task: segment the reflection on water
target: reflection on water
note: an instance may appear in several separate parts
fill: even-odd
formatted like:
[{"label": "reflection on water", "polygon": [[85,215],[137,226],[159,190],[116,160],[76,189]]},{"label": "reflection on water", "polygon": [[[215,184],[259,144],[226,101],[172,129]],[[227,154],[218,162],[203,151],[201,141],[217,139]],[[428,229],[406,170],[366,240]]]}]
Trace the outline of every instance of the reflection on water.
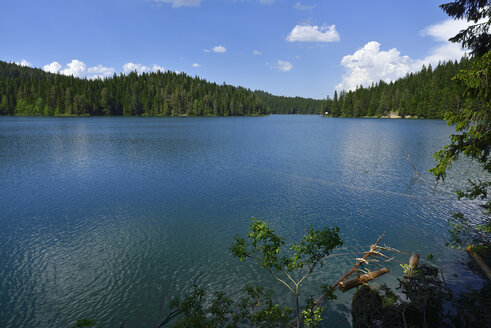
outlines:
[{"label": "reflection on water", "polygon": [[[271,116],[252,118],[0,118],[0,302],[0,327],[47,326],[67,327],[77,318],[92,318],[102,326],[116,326],[125,318],[128,326],[141,327],[142,318],[154,319],[161,303],[166,311],[172,296],[190,289],[194,282],[213,290],[224,289],[234,294],[246,283],[255,282],[278,288],[277,300],[290,299],[286,291],[253,263],[241,263],[232,258],[228,249],[236,233],[246,233],[251,215],[265,219],[281,234],[293,240],[302,235],[308,226],[320,227],[334,224],[340,226],[345,245],[339,252],[361,252],[385,230],[387,243],[404,251],[435,255],[437,264],[445,270],[448,283],[453,287],[480,283],[478,278],[462,270],[457,261],[463,255],[445,247],[446,219],[455,208],[461,208],[470,215],[478,215],[480,209],[472,202],[456,202],[453,192],[461,181],[481,173],[468,163],[451,172],[447,183],[436,186],[427,170],[434,165],[432,154],[446,143],[451,130],[441,121],[354,119],[335,119],[312,116]],[[353,257],[339,256],[328,260],[306,285],[306,292],[316,295],[319,284],[335,280],[353,264]],[[352,293],[341,294],[331,308],[337,317],[347,316]],[[401,270],[395,261],[390,267],[394,273],[379,280],[394,285]],[[424,180],[419,181],[407,159],[408,153]]]}]

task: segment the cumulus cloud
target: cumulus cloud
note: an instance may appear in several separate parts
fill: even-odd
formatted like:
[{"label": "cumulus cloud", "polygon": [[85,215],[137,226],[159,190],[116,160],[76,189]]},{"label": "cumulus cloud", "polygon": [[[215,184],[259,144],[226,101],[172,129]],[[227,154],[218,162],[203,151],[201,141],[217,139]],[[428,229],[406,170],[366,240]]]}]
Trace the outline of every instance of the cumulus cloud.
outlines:
[{"label": "cumulus cloud", "polygon": [[74,59],[69,63],[68,62],[67,67],[61,70],[60,73],[64,75],[79,77],[83,77],[85,75],[86,71],[86,66],[83,62],[76,59]]},{"label": "cumulus cloud", "polygon": [[296,25],[287,37],[286,40],[290,42],[330,42],[339,41],[340,37],[338,33],[335,28],[335,25],[328,26],[324,24],[320,27],[316,25]]},{"label": "cumulus cloud", "polygon": [[459,44],[451,43],[447,40],[456,34],[461,30],[467,27],[468,23],[464,21],[455,21],[450,19],[427,27],[420,32],[421,36],[428,36],[432,38],[437,42],[435,47],[431,49],[426,57],[418,59],[414,59],[405,55],[401,55],[399,50],[395,48],[385,51],[380,49],[380,43],[373,41],[369,42],[352,54],[343,57],[341,64],[346,70],[341,82],[336,87],[337,90],[352,90],[359,86],[367,86],[373,83],[377,83],[381,80],[388,82],[393,81],[411,72],[415,72],[421,69],[422,65],[436,65],[440,62],[451,60],[458,60],[466,54],[461,48]]},{"label": "cumulus cloud", "polygon": [[28,61],[24,59],[22,59],[21,62],[15,62],[15,64],[22,66],[31,67],[32,65],[33,64]]},{"label": "cumulus cloud", "polygon": [[[65,75],[78,77],[81,78],[85,77],[91,79],[103,79],[111,76],[117,71],[112,67],[106,67],[100,64],[99,65],[87,68],[85,63],[76,59],[74,59],[64,67],[57,61],[51,63],[43,66],[44,71],[52,73],[57,73]],[[164,67],[157,65],[148,66],[140,64],[136,64],[129,62],[124,65],[123,68],[124,73],[135,71],[140,74],[144,72],[152,72],[165,71]]]},{"label": "cumulus cloud", "polygon": [[171,7],[175,8],[180,7],[184,7],[199,6],[201,1],[202,0],[154,0],[154,2],[159,3],[167,3],[171,5]]},{"label": "cumulus cloud", "polygon": [[364,47],[356,51],[351,55],[344,56],[340,64],[346,69],[347,73],[343,77],[342,82],[335,87],[339,90],[349,90],[354,89],[360,85],[367,85],[380,80],[389,81],[393,80],[406,74],[411,70],[413,63],[411,59],[407,56],[400,56],[400,52],[395,48],[385,51],[380,51],[380,42],[372,41],[367,43]]},{"label": "cumulus cloud", "polygon": [[253,55],[258,56],[262,54],[263,53],[257,50],[253,50],[252,53]]},{"label": "cumulus cloud", "polygon": [[279,60],[278,59],[277,64],[275,67],[276,69],[285,72],[290,71],[293,67],[293,66],[290,62],[281,60]]},{"label": "cumulus cloud", "polygon": [[92,79],[97,79],[95,78],[103,79],[109,77],[110,77],[115,73],[115,69],[111,67],[105,67],[99,64],[99,65],[92,67],[88,68],[87,72],[91,75],[87,76]]},{"label": "cumulus cloud", "polygon": [[300,2],[298,2],[292,7],[298,10],[312,10],[317,6],[313,5],[305,5]]},{"label": "cumulus cloud", "polygon": [[197,68],[201,67],[200,66],[200,64],[196,62],[192,64],[192,67]]},{"label": "cumulus cloud", "polygon": [[217,53],[224,53],[228,50],[224,47],[225,46],[219,45],[212,48],[213,53],[214,52]]},{"label": "cumulus cloud", "polygon": [[129,62],[123,65],[123,72],[126,74],[136,71],[138,74],[154,72],[158,72],[159,71],[163,72],[165,71],[164,67],[157,65],[147,66],[142,64]]},{"label": "cumulus cloud", "polygon": [[64,68],[59,62],[55,61],[49,64],[43,66],[43,70],[47,72],[54,73],[59,73],[65,75],[79,77],[79,78],[86,77],[90,79],[110,77],[115,73],[115,69],[110,67],[105,67],[99,64],[99,65],[86,69],[85,63],[76,59],[74,59],[69,63]]},{"label": "cumulus cloud", "polygon": [[59,62],[55,61],[49,64],[45,65],[44,64],[43,70],[47,72],[54,73],[58,73],[62,67],[62,66]]}]

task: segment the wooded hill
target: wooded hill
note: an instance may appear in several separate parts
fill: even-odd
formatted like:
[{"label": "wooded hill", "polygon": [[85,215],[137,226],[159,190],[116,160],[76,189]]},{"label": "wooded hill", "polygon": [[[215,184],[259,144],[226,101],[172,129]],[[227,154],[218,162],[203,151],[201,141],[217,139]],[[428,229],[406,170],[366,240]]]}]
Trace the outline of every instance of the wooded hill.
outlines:
[{"label": "wooded hill", "polygon": [[295,97],[276,96],[266,92],[257,90],[253,92],[262,99],[272,114],[320,114],[325,107],[325,100],[321,100],[309,98]]},{"label": "wooded hill", "polygon": [[405,77],[390,83],[386,83],[382,81],[367,88],[359,88],[353,91],[342,91],[339,95],[335,91],[333,99],[329,99],[324,103],[323,112],[328,112],[330,116],[341,117],[378,117],[387,115],[391,112],[397,113],[403,117],[434,118],[443,118],[445,112],[455,110],[461,106],[461,86],[456,82],[451,80],[460,70],[469,66],[470,59],[463,57],[460,62],[452,61],[440,64],[435,68],[423,66],[421,71],[409,74]]},{"label": "wooded hill", "polygon": [[15,64],[0,61],[0,113],[10,115],[129,115],[172,116],[185,115],[206,116],[265,115],[270,113],[261,98],[248,89],[211,83],[197,77],[193,78],[183,73],[179,74],[171,72],[144,73],[140,75],[134,72],[127,75],[115,75],[111,78],[90,80],[44,72],[43,70],[19,66]]},{"label": "wooded hill", "polygon": [[464,58],[459,62],[448,62],[438,65],[434,70],[431,66],[425,67],[418,73],[412,73],[394,82],[386,83],[382,81],[367,88],[361,87],[353,91],[334,92],[334,99],[317,100],[309,98],[276,96],[263,91],[252,91],[246,88],[208,82],[203,79],[173,72],[144,73],[140,75],[135,72],[125,75],[115,75],[111,78],[90,80],[49,73],[39,69],[24,67],[0,61],[0,115],[135,115],[158,116],[230,116],[284,114],[323,114],[328,111],[329,116],[350,117],[379,117],[394,112],[403,117],[434,118],[443,118],[445,111],[460,108],[462,91],[457,83],[450,80],[462,69],[469,65],[469,59]]}]

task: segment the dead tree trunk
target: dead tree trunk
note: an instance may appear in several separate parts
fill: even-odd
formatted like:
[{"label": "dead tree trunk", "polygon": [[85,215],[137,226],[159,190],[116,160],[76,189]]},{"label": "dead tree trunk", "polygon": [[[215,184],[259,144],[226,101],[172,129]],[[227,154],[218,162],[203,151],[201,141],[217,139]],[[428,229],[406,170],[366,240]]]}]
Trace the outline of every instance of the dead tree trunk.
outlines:
[{"label": "dead tree trunk", "polygon": [[370,272],[359,277],[353,278],[339,283],[340,289],[340,290],[344,292],[350,289],[365,283],[374,279],[386,273],[390,272],[390,270],[386,268],[383,268],[372,272]]}]

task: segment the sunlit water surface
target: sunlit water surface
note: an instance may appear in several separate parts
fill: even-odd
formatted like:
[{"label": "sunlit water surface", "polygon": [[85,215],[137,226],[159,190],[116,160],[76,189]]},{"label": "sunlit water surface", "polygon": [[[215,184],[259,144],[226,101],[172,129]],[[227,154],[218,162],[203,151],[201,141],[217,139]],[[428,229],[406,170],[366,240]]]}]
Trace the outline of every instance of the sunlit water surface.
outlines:
[{"label": "sunlit water surface", "polygon": [[[462,267],[466,255],[445,247],[448,217],[457,207],[473,217],[479,214],[477,203],[455,201],[454,192],[460,182],[479,173],[471,162],[457,165],[445,183],[437,186],[427,170],[435,165],[431,155],[446,144],[451,130],[443,121],[423,120],[340,119],[312,116],[272,116],[231,118],[0,118],[0,327],[68,327],[78,318],[91,318],[103,327],[117,327],[123,319],[128,327],[151,327],[161,313],[167,313],[172,296],[182,295],[196,283],[210,291],[223,290],[235,295],[245,283],[257,283],[276,288],[275,300],[292,304],[293,300],[285,289],[254,263],[235,260],[229,250],[235,234],[246,234],[251,216],[267,220],[278,233],[293,241],[303,234],[308,227],[339,226],[345,246],[336,253],[361,252],[382,233],[387,232],[383,242],[402,251],[435,255],[435,263],[441,267],[450,286],[456,289],[480,285],[480,279]],[[305,295],[317,296],[319,284],[335,281],[354,264],[355,255],[330,257],[305,285]],[[329,307],[327,326],[349,327],[349,306],[353,291],[341,295]],[[399,255],[388,265],[392,272],[378,280],[394,286],[402,272],[398,261],[407,262],[407,256]],[[419,180],[407,159],[408,153],[424,180]]]}]

